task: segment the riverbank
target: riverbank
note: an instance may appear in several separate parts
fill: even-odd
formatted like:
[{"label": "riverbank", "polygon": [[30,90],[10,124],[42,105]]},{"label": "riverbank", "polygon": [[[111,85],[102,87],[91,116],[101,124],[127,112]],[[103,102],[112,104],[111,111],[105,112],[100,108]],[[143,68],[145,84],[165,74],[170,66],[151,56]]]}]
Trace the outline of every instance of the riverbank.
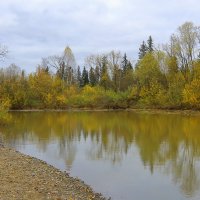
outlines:
[{"label": "riverbank", "polygon": [[145,108],[134,108],[116,109],[110,109],[92,108],[71,108],[69,109],[25,109],[13,110],[9,110],[9,112],[108,112],[119,111],[132,112],[149,113],[158,113],[175,114],[194,115],[200,115],[200,110],[184,109],[163,109]]},{"label": "riverbank", "polygon": [[21,154],[21,153],[0,144],[0,186],[1,184],[0,193],[0,199],[3,200],[31,200],[29,199],[36,200],[75,200],[106,200],[100,194],[93,192],[93,190],[83,182],[79,179],[70,177],[69,175],[57,169],[38,159],[28,156]]}]

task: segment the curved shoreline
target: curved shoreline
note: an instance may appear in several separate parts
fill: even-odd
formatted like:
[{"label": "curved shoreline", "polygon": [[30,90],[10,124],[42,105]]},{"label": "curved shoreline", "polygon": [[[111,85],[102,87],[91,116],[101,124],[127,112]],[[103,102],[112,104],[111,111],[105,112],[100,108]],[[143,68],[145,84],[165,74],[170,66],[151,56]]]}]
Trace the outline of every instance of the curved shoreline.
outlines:
[{"label": "curved shoreline", "polygon": [[32,199],[33,200],[44,200],[48,199],[53,200],[100,200],[107,200],[102,195],[94,192],[91,187],[87,185],[82,181],[77,178],[70,177],[68,174],[61,171],[57,169],[43,161],[23,154],[13,149],[3,146],[5,145],[0,144],[0,186],[1,184],[0,193],[0,199],[7,200],[13,200],[17,199],[26,200]]}]

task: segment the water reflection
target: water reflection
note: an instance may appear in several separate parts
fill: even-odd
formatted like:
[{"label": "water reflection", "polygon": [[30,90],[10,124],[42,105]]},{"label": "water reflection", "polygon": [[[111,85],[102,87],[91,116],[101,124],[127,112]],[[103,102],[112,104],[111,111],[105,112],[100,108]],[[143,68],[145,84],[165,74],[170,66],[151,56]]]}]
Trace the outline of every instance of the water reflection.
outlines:
[{"label": "water reflection", "polygon": [[[200,116],[190,116],[174,114],[158,114],[130,112],[35,112],[31,113],[12,113],[13,122],[10,126],[1,128],[4,138],[9,144],[15,147],[24,146],[30,144],[34,144],[39,152],[48,152],[48,155],[55,154],[53,158],[56,167],[57,158],[64,160],[67,171],[73,170],[73,163],[77,160],[81,160],[83,156],[79,158],[75,158],[80,151],[84,157],[84,162],[91,161],[102,161],[109,162],[113,167],[124,165],[126,159],[126,165],[128,165],[126,157],[131,156],[130,160],[132,159],[134,164],[137,165],[138,161],[134,160],[136,155],[131,155],[131,149],[136,146],[139,157],[145,169],[147,168],[152,175],[159,170],[163,176],[168,176],[172,177],[174,185],[178,185],[182,192],[184,198],[199,198],[198,194],[200,187],[199,161],[200,153]],[[84,149],[80,148],[81,144],[85,145]],[[118,183],[126,186],[126,182]],[[97,166],[101,168],[104,162]],[[143,173],[142,167],[139,172]],[[128,171],[124,173],[135,173]],[[54,153],[58,150],[58,154]],[[127,199],[132,195],[130,194]]]}]

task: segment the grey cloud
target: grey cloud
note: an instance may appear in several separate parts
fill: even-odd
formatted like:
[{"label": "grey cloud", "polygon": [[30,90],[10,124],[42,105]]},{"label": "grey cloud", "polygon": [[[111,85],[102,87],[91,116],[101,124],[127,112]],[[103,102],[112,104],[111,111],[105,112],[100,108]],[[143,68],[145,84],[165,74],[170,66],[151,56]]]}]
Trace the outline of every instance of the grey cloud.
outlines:
[{"label": "grey cloud", "polygon": [[142,40],[146,40],[149,35],[152,35],[156,43],[167,42],[170,34],[174,32],[178,26],[187,21],[192,21],[198,25],[199,19],[198,0],[170,0],[166,1],[162,0],[155,0],[153,1],[143,0],[50,0],[7,0],[0,3],[0,43],[3,43],[9,47],[10,53],[9,58],[6,63],[1,63],[1,67],[13,62],[30,72],[34,70],[36,66],[40,61],[42,57],[55,54],[60,54],[67,44],[71,47],[79,64],[84,64],[84,57],[90,54],[95,53],[112,50],[112,49],[126,51],[132,59],[137,59],[137,51]]}]

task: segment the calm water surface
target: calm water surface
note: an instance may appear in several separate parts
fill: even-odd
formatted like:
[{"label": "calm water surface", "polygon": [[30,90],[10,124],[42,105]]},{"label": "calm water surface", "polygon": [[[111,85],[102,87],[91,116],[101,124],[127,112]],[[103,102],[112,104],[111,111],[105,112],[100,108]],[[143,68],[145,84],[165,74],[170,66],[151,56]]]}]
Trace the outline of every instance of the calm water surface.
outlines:
[{"label": "calm water surface", "polygon": [[200,116],[189,116],[178,114],[161,114],[138,112],[25,112],[11,113],[12,117],[12,124],[8,127],[0,128],[5,141],[11,146],[24,153],[39,158],[56,167],[64,171],[68,171],[72,176],[80,178],[93,187],[95,191],[103,193],[107,197],[111,197],[115,200],[200,200]]}]

